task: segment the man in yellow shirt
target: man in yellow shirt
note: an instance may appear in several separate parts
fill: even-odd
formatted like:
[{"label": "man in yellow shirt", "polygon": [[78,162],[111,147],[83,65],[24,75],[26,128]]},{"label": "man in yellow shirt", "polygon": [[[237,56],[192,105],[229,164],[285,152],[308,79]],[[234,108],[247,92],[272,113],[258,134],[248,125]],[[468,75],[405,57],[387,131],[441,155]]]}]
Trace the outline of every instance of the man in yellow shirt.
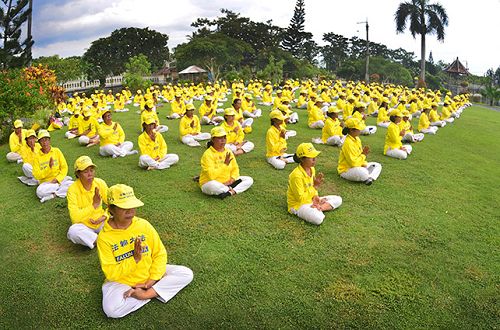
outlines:
[{"label": "man in yellow shirt", "polygon": [[227,147],[237,156],[242,154],[247,153],[253,150],[255,146],[253,142],[244,140],[245,134],[241,125],[236,119],[237,114],[234,108],[227,108],[224,113],[224,117],[225,121],[219,126],[226,130],[227,136]]},{"label": "man in yellow shirt", "polygon": [[23,129],[23,122],[19,119],[14,121],[14,130],[9,137],[9,142],[10,152],[5,156],[9,162],[22,162],[22,158],[20,154],[21,147],[25,144],[25,138],[26,130]]},{"label": "man in yellow shirt", "polygon": [[99,124],[96,119],[93,115],[91,109],[87,109],[83,111],[83,117],[80,121],[79,133],[79,137],[78,141],[80,145],[85,145],[89,147],[93,146],[99,143],[99,137],[98,132]]},{"label": "man in yellow shirt", "polygon": [[155,130],[156,126],[156,121],[154,117],[146,117],[143,125],[144,129],[142,134],[138,137],[138,142],[141,156],[139,158],[139,167],[149,170],[160,170],[169,168],[171,165],[175,164],[180,160],[177,154],[167,154],[167,145],[162,135]]},{"label": "man in yellow shirt", "polygon": [[171,106],[171,112],[169,116],[166,117],[169,119],[178,119],[184,115],[186,109],[186,105],[180,93],[179,93],[175,95],[175,99],[172,101]]},{"label": "man in yellow shirt", "polygon": [[49,132],[45,130],[41,130],[38,135],[38,141],[41,147],[39,152],[34,159],[33,170],[33,177],[40,183],[36,190],[36,193],[42,203],[56,197],[65,198],[68,188],[73,182],[71,177],[67,176],[68,168],[65,158],[60,149],[51,146],[50,136]]},{"label": "man in yellow shirt", "polygon": [[384,148],[384,155],[394,158],[401,159],[407,159],[408,155],[412,152],[412,147],[409,145],[402,145],[402,138],[405,134],[404,130],[402,131],[398,125],[402,120],[402,114],[400,110],[396,109],[391,112],[390,117],[391,123],[387,129]]},{"label": "man in yellow shirt", "polygon": [[194,147],[199,147],[200,145],[199,141],[207,140],[210,139],[210,134],[208,133],[201,132],[201,128],[200,121],[197,115],[194,115],[195,106],[191,103],[190,103],[186,105],[186,114],[181,119],[179,123],[179,128],[180,138],[183,143],[189,146]]},{"label": "man in yellow shirt", "polygon": [[79,134],[79,128],[81,124],[82,117],[79,109],[75,109],[72,115],[69,120],[68,125],[68,129],[66,133],[65,132],[65,137],[68,139],[72,139],[78,136]]},{"label": "man in yellow shirt", "polygon": [[280,110],[274,110],[270,112],[271,126],[268,130],[266,134],[266,156],[268,163],[278,170],[284,169],[287,163],[293,163],[293,154],[286,154],[287,147],[286,136],[287,131],[282,126],[285,120],[285,118]]},{"label": "man in yellow shirt", "polygon": [[33,177],[33,166],[35,158],[39,152],[41,148],[39,144],[37,143],[37,139],[35,131],[31,129],[26,131],[26,135],[25,140],[26,144],[21,147],[20,154],[23,162],[22,169],[24,176],[18,177],[21,182],[29,186],[36,186],[40,183]]},{"label": "man in yellow shirt", "polygon": [[438,130],[438,126],[432,126],[428,117],[430,110],[430,106],[426,105],[423,109],[421,114],[419,118],[418,131],[422,133],[434,135],[436,134]]},{"label": "man in yellow shirt", "polygon": [[324,102],[321,98],[317,98],[316,100],[315,98],[315,103],[310,110],[308,114],[308,125],[310,128],[317,129],[321,129],[324,127],[324,123],[325,117],[323,112],[321,108],[322,107]]},{"label": "man in yellow shirt", "polygon": [[98,236],[97,245],[100,264],[106,280],[102,286],[103,297],[102,302],[103,309],[106,315],[111,318],[120,318],[142,307],[154,297],[165,304],[193,280],[193,273],[189,268],[182,266],[167,264],[167,252],[157,232],[149,222],[136,216],[136,208],[145,205],[136,198],[133,189],[127,185],[118,184],[109,188],[107,194],[109,204],[108,209],[112,216],[104,225]]},{"label": "man in yellow shirt", "polygon": [[113,158],[120,157],[124,157],[128,155],[133,155],[138,153],[138,151],[133,149],[133,143],[130,141],[125,141],[125,134],[120,124],[112,121],[111,110],[105,110],[102,116],[103,122],[98,128],[100,143],[99,155],[106,157],[110,156]]},{"label": "man in yellow shirt", "polygon": [[341,113],[341,110],[334,106],[330,106],[327,112],[327,116],[326,118],[324,127],[322,129],[322,138],[313,138],[311,142],[318,144],[324,144],[341,147],[346,137],[342,133],[342,126],[337,116]]},{"label": "man in yellow shirt", "polygon": [[216,115],[217,104],[214,102],[214,98],[209,95],[205,97],[204,101],[200,106],[199,110],[199,114],[201,118],[201,124],[204,125],[215,125],[223,121],[223,117],[219,116]]},{"label": "man in yellow shirt", "polygon": [[343,134],[347,134],[340,153],[337,170],[340,176],[345,179],[350,181],[363,182],[367,185],[371,185],[380,175],[382,167],[380,163],[374,162],[366,162],[366,156],[370,153],[370,149],[367,145],[363,148],[359,137],[361,133],[361,126],[358,119],[350,118],[345,121],[345,126],[343,130]]},{"label": "man in yellow shirt", "polygon": [[243,116],[247,118],[254,118],[261,117],[262,115],[262,111],[261,109],[257,109],[253,101],[252,100],[253,98],[251,94],[247,93],[246,93],[243,98],[241,107],[243,111]]},{"label": "man in yellow shirt", "polygon": [[204,153],[201,159],[201,171],[199,179],[199,184],[203,193],[209,195],[215,195],[222,199],[245,191],[251,187],[253,183],[253,179],[248,176],[240,176],[239,168],[235,156],[231,150],[226,147],[226,130],[221,126],[215,127],[211,130],[211,140],[207,149]]},{"label": "man in yellow shirt", "polygon": [[315,225],[320,225],[323,221],[325,217],[323,212],[333,210],[339,207],[342,203],[342,197],[333,195],[319,197],[317,189],[323,182],[324,175],[321,173],[316,174],[315,166],[316,162],[316,157],[320,154],[311,143],[302,143],[297,148],[294,158],[299,164],[290,174],[288,183],[287,196],[288,211],[293,214],[306,221]]},{"label": "man in yellow shirt", "polygon": [[83,245],[93,249],[97,239],[97,233],[101,230],[104,223],[108,218],[107,214],[101,204],[107,204],[107,191],[108,187],[104,180],[95,177],[95,170],[96,166],[88,156],[80,156],[74,163],[75,176],[77,179],[69,188],[67,194],[67,202],[69,214],[72,224],[69,228],[67,235],[68,239],[74,243]]}]

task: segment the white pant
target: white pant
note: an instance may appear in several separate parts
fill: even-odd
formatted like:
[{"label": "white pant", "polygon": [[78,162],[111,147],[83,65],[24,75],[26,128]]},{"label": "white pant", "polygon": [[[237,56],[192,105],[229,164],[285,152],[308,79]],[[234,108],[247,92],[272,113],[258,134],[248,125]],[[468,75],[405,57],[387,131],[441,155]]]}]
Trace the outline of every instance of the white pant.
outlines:
[{"label": "white pant", "polygon": [[210,133],[200,133],[196,135],[189,135],[191,134],[185,135],[181,138],[181,141],[185,144],[189,146],[195,147],[200,146],[200,143],[197,141],[201,141],[210,139],[211,137]]},{"label": "white pant", "polygon": [[165,125],[160,125],[156,127],[156,131],[159,133],[163,133],[168,131],[168,127]]},{"label": "white pant", "polygon": [[170,167],[171,165],[176,164],[179,160],[179,158],[177,154],[166,154],[163,158],[158,161],[154,160],[153,158],[148,155],[141,155],[139,158],[139,167],[144,168],[152,167],[153,168],[161,170],[162,169],[166,169]]},{"label": "white pant", "polygon": [[261,117],[262,113],[262,111],[261,109],[257,109],[252,112],[246,111],[243,112],[243,116],[247,118],[252,118]]},{"label": "white pant", "polygon": [[[79,137],[78,141],[80,145],[88,145],[90,142],[90,138],[87,136],[84,135]],[[99,140],[99,136],[96,141],[98,142]]]},{"label": "white pant", "polygon": [[[220,182],[215,180],[211,180],[202,185],[201,189],[204,194],[211,195],[219,195],[225,193],[229,191],[229,187]],[[242,193],[251,187],[253,183],[253,178],[246,176],[240,176],[241,183],[240,183],[232,189],[238,194]]]},{"label": "white pant", "polygon": [[[316,225],[320,225],[323,221],[325,217],[324,212],[312,207],[312,203],[302,205],[298,210],[291,209],[292,213],[296,215],[300,218],[308,222]],[[328,195],[330,196],[319,197],[321,198],[325,198],[330,205],[335,209],[339,207],[342,203],[342,197],[334,195]]]},{"label": "white pant", "polygon": [[225,119],[223,117],[219,116],[215,116],[211,119],[207,116],[203,116],[201,119],[201,124],[203,125],[207,125],[214,122],[221,122]]},{"label": "white pant", "polygon": [[406,133],[402,139],[402,142],[410,142],[408,143],[418,142],[422,141],[424,138],[424,134],[420,133],[413,134],[409,133]]},{"label": "white pant", "polygon": [[287,139],[291,137],[295,137],[297,134],[298,133],[294,130],[287,130],[285,134],[285,139]]},{"label": "white pant", "polygon": [[9,162],[17,162],[18,160],[22,160],[22,158],[20,154],[14,152],[11,152],[7,153],[6,157]]},{"label": "white pant", "polygon": [[433,126],[442,127],[446,126],[446,122],[444,121],[438,121],[434,122],[431,122],[430,125]]},{"label": "white pant", "polygon": [[350,181],[361,182],[367,181],[369,179],[376,180],[379,176],[381,172],[382,167],[380,163],[374,162],[369,162],[366,167],[354,167],[345,172],[340,174],[341,177],[345,179]]},{"label": "white pant", "polygon": [[400,149],[393,149],[389,148],[386,153],[386,156],[399,159],[407,159],[407,157],[410,153],[411,155],[412,147],[409,145],[403,145],[403,146],[406,150],[407,151]]},{"label": "white pant", "polygon": [[436,126],[429,126],[429,127],[425,129],[421,129],[420,132],[427,134],[429,134],[433,135],[437,133],[438,129],[438,127]]},{"label": "white pant", "polygon": [[177,119],[181,117],[178,113],[174,113],[171,115],[166,117],[172,119]]},{"label": "white pant", "polygon": [[293,158],[293,154],[286,154],[286,153],[278,157],[273,157],[267,158],[267,162],[277,169],[280,170],[284,169],[287,163],[292,163],[294,162]]},{"label": "white pant", "polygon": [[76,137],[77,136],[69,131],[68,130],[65,134],[65,137],[68,139],[72,139]]},{"label": "white pant", "polygon": [[453,123],[455,119],[452,117],[450,117],[448,118],[443,120],[448,123]]},{"label": "white pant", "polygon": [[39,184],[38,180],[34,179],[33,175],[32,173],[33,169],[32,165],[28,163],[24,163],[22,166],[22,170],[24,174],[25,175],[17,178],[23,183],[29,186],[36,186]]},{"label": "white pant", "polygon": [[129,141],[125,141],[119,146],[117,146],[113,144],[108,144],[100,147],[99,152],[100,156],[124,157],[128,155],[135,154],[135,152],[132,152],[133,147],[133,143]]},{"label": "white pant", "polygon": [[387,128],[390,124],[390,122],[381,122],[377,124],[377,126],[382,127],[383,127]]},{"label": "white pant", "polygon": [[37,187],[36,192],[37,195],[40,199],[54,195],[61,198],[65,198],[69,187],[73,182],[72,177],[66,176],[61,183],[54,183],[46,182],[42,183]]},{"label": "white pant", "polygon": [[[241,147],[242,150],[246,153],[247,153],[253,150],[255,146],[254,143],[250,142],[251,141],[246,141]],[[233,144],[226,144],[226,148],[227,146],[234,154],[237,150],[237,147]]]},{"label": "white pant", "polygon": [[377,129],[377,127],[375,126],[366,126],[361,132],[362,135],[371,135],[376,133]]},{"label": "white pant", "polygon": [[290,115],[288,123],[293,124],[294,124],[298,122],[299,121],[299,117],[297,113],[298,112],[294,112]]},{"label": "white pant", "polygon": [[324,127],[324,121],[320,120],[318,121],[317,121],[309,125],[310,128],[316,129],[320,129]]},{"label": "white pant", "polygon": [[[102,287],[103,299],[102,303],[105,314],[111,318],[120,318],[140,308],[149,302],[151,299],[141,300],[132,297],[124,298],[123,294],[131,288],[129,285],[116,282],[105,282]],[[191,282],[193,278],[193,274],[192,270],[184,266],[166,264],[166,274],[155,284],[152,287],[158,295],[157,299],[165,303],[171,299],[181,290]]]},{"label": "white pant", "polygon": [[71,242],[89,247],[90,249],[94,249],[94,244],[97,238],[98,234],[102,228],[104,221],[99,228],[94,229],[90,228],[85,225],[81,223],[74,224],[70,226],[67,233],[67,237]]},{"label": "white pant", "polygon": [[[327,145],[338,146],[342,146],[345,140],[346,136],[332,136],[328,138],[326,142]],[[318,144],[325,144],[321,138],[313,138],[312,141],[313,143]]]},{"label": "white pant", "polygon": [[248,118],[244,120],[242,124],[242,128],[249,127],[252,125],[254,120],[252,119],[254,118]]}]

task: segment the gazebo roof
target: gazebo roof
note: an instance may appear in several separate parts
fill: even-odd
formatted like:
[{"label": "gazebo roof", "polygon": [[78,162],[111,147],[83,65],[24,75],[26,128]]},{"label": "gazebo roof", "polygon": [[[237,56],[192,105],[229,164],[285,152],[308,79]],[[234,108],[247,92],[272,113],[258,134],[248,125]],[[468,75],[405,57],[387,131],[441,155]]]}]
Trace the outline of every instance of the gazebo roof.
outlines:
[{"label": "gazebo roof", "polygon": [[193,65],[179,72],[179,74],[189,74],[204,73],[207,71],[197,66]]},{"label": "gazebo roof", "polygon": [[470,73],[468,71],[466,67],[459,61],[458,56],[455,61],[443,70],[445,71],[445,72],[453,74],[464,74],[466,75]]}]

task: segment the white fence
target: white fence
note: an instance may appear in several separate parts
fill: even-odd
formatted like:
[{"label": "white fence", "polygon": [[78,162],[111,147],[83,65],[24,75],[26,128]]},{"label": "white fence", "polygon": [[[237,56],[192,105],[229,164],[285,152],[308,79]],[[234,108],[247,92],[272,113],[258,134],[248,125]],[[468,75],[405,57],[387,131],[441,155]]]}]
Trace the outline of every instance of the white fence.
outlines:
[{"label": "white fence", "polygon": [[[100,84],[99,80],[87,81],[89,80],[75,80],[73,81],[69,81],[62,84],[62,86],[67,92],[71,92],[99,88]],[[123,85],[123,75],[118,76],[106,77],[105,88],[119,87]],[[164,76],[146,76],[142,78],[146,80],[150,80],[156,84],[163,84],[167,81]]]}]

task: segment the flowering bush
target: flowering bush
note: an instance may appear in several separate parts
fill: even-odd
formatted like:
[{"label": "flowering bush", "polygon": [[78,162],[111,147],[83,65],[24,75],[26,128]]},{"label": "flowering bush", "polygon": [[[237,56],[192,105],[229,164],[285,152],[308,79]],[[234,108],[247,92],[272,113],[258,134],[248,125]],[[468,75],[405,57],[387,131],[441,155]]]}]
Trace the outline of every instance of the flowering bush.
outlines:
[{"label": "flowering bush", "polygon": [[60,87],[56,85],[57,79],[54,71],[50,70],[43,66],[38,66],[21,69],[13,69],[0,71],[0,118],[1,128],[0,137],[3,141],[12,128],[12,122],[18,118],[32,118],[37,111],[41,109],[55,109],[55,101],[64,94],[64,90]]}]

